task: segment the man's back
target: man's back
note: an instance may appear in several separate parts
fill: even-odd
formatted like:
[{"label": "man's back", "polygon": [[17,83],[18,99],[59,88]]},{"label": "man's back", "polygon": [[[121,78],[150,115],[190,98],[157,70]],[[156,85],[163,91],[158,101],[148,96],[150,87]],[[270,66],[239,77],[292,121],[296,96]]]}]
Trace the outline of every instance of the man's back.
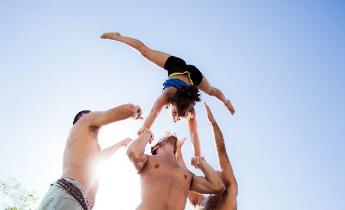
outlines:
[{"label": "man's back", "polygon": [[[97,138],[98,132],[98,128],[93,128],[89,126],[89,125],[84,118],[77,123],[72,128],[66,143],[63,159],[63,172],[62,177],[69,177],[79,181],[85,189],[91,204],[94,202],[94,197],[98,187],[98,181],[93,177],[95,167],[99,161],[100,157],[100,149]],[[91,180],[96,181],[91,183]]]},{"label": "man's back", "polygon": [[183,210],[185,206],[186,201],[190,187],[190,185],[192,178],[192,174],[185,168],[181,165],[179,165],[178,161],[174,158],[171,159],[157,155],[153,156],[149,156],[145,166],[140,172],[142,189],[142,202],[138,209],[143,210],[153,210],[172,209],[176,210],[180,209]]}]

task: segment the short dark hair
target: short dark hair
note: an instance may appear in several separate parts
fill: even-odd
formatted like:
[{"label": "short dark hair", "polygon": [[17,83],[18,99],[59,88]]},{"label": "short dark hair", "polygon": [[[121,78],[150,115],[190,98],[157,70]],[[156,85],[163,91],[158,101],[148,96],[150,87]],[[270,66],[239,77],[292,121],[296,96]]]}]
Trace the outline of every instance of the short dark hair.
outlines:
[{"label": "short dark hair", "polygon": [[177,114],[181,117],[186,117],[187,112],[186,114],[188,108],[192,105],[194,106],[197,101],[198,103],[201,99],[200,98],[200,94],[199,90],[196,86],[192,85],[188,85],[190,86],[185,86],[177,90],[176,94],[168,100],[170,104],[175,106],[176,108]]},{"label": "short dark hair", "polygon": [[83,110],[79,112],[78,112],[76,116],[75,116],[73,121],[73,125],[85,114],[87,114],[91,112],[90,110]]},{"label": "short dark hair", "polygon": [[156,155],[157,153],[157,149],[161,146],[167,143],[174,142],[174,155],[176,155],[177,147],[177,137],[174,135],[170,135],[166,136],[160,139],[157,144],[151,147],[151,153],[152,155]]}]

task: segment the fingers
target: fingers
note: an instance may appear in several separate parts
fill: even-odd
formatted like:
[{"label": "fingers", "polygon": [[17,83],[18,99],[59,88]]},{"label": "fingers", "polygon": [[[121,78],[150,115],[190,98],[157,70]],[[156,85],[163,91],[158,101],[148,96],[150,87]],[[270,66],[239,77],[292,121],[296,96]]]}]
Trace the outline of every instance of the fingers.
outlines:
[{"label": "fingers", "polygon": [[137,133],[138,135],[139,136],[144,133],[148,134],[150,138],[150,142],[149,140],[150,144],[154,139],[154,136],[150,129],[145,127],[142,127],[142,129],[141,127]]},{"label": "fingers", "polygon": [[196,168],[200,168],[201,160],[204,158],[200,156],[196,156],[192,158],[191,161],[191,165],[192,165]]},{"label": "fingers", "polygon": [[142,115],[142,111],[141,107],[137,105],[136,107],[135,105],[134,112],[134,113],[132,117],[135,119],[143,119]]},{"label": "fingers", "polygon": [[185,141],[187,138],[185,137],[183,138],[178,140],[177,143],[177,147],[180,148],[184,145]]},{"label": "fingers", "polygon": [[211,110],[209,106],[204,102],[204,105],[207,112],[207,116],[209,120],[210,121],[214,121],[214,117]]}]

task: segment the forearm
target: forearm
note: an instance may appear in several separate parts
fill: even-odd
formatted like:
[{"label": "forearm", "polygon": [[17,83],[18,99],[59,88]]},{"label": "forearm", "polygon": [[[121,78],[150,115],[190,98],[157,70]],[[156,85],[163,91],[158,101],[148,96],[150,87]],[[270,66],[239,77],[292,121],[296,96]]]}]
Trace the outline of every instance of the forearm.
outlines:
[{"label": "forearm", "polygon": [[200,161],[199,168],[201,169],[205,176],[205,179],[210,183],[211,187],[211,188],[216,189],[223,189],[224,191],[224,184],[220,177],[214,169],[202,158]]},{"label": "forearm", "polygon": [[186,166],[183,155],[181,149],[182,148],[178,148],[176,153],[176,157],[179,163],[180,162],[186,169]]},{"label": "forearm", "polygon": [[107,111],[106,111],[110,116],[109,115],[110,120],[114,121],[123,120],[131,117],[135,114],[136,110],[136,106],[135,106],[132,104],[124,104],[114,108]]},{"label": "forearm", "polygon": [[135,159],[143,155],[144,155],[146,145],[150,142],[151,137],[148,137],[149,133],[145,132],[144,132],[138,136],[138,138],[133,141],[129,146],[127,152],[128,156],[132,159]]},{"label": "forearm", "polygon": [[102,150],[101,154],[102,158],[102,160],[105,160],[111,157],[121,146],[118,142],[117,144],[115,144],[112,146],[106,148]]},{"label": "forearm", "polygon": [[168,98],[167,94],[164,93],[158,97],[154,103],[152,108],[149,114],[146,118],[144,122],[143,127],[150,129],[157,116],[158,116],[163,107],[168,103]]},{"label": "forearm", "polygon": [[197,156],[201,157],[201,149],[200,142],[198,134],[197,123],[196,114],[194,110],[193,114],[193,118],[188,120],[188,124],[190,136],[194,149],[194,154],[197,158]]},{"label": "forearm", "polygon": [[144,127],[150,129],[156,118],[159,113],[160,112],[155,109],[152,109],[150,113],[145,119],[144,123],[142,127]]},{"label": "forearm", "polygon": [[222,170],[224,173],[225,177],[230,184],[231,185],[235,183],[236,182],[232,167],[228,156],[227,153],[223,135],[216,121],[210,122],[213,129],[215,143],[220,166],[221,166]]},{"label": "forearm", "polygon": [[215,183],[219,182],[219,177],[216,171],[202,158],[200,161],[199,167],[200,169],[204,174],[206,179],[211,183]]},{"label": "forearm", "polygon": [[194,149],[194,156],[199,157],[201,157],[201,149],[199,137],[197,132],[195,133],[191,133],[190,135],[191,139]]}]

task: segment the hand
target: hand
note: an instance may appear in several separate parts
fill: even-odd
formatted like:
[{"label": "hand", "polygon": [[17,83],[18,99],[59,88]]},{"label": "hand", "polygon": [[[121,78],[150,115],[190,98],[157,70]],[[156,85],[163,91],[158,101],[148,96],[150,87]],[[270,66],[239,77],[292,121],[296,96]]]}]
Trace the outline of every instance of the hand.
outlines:
[{"label": "hand", "polygon": [[204,102],[204,105],[207,112],[207,116],[210,123],[215,123],[216,122],[209,106]]},{"label": "hand", "polygon": [[196,168],[200,168],[201,166],[201,162],[205,160],[204,157],[198,156],[196,156],[192,158],[191,161],[191,165],[192,165]]},{"label": "hand", "polygon": [[235,110],[230,100],[228,99],[225,103],[225,105],[232,115],[234,115],[235,111]]},{"label": "hand", "polygon": [[150,139],[149,143],[150,143],[154,140],[154,136],[150,129],[145,127],[143,127],[139,129],[137,133],[138,135],[139,136],[144,133],[146,133],[150,135]]},{"label": "hand", "polygon": [[142,115],[141,117],[142,111],[141,107],[137,105],[137,107],[136,105],[133,111],[134,113],[132,117],[132,118],[137,119],[143,119]]},{"label": "hand", "polygon": [[134,139],[129,138],[125,138],[127,139],[121,140],[118,144],[121,146],[125,147]]},{"label": "hand", "polygon": [[185,142],[186,138],[185,136],[184,138],[180,139],[178,139],[177,143],[176,147],[177,145],[177,150],[181,150],[182,147]]}]

